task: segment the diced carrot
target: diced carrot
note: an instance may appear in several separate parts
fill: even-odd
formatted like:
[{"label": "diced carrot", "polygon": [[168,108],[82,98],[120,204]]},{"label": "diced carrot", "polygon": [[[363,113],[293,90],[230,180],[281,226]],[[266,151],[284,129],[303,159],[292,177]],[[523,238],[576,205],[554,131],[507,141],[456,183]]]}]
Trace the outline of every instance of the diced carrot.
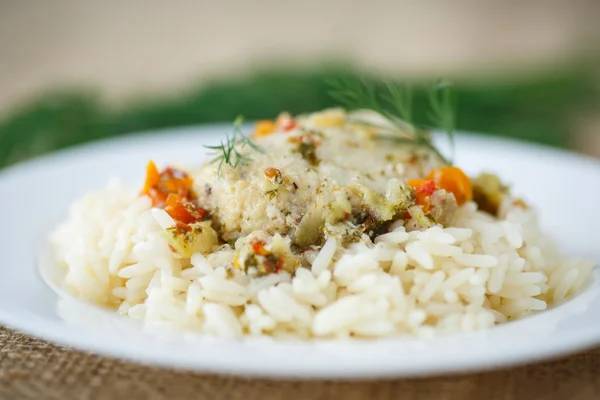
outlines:
[{"label": "diced carrot", "polygon": [[152,205],[153,207],[157,207],[163,205],[167,198],[167,194],[161,191],[154,187],[149,189],[149,190],[146,194],[152,201]]},{"label": "diced carrot", "polygon": [[189,178],[172,178],[164,180],[161,185],[165,191],[173,193],[179,192],[183,190],[187,190],[193,184],[193,180]]},{"label": "diced carrot", "polygon": [[190,224],[198,221],[193,215],[192,216],[186,208],[180,205],[172,208],[165,208],[165,210],[172,218],[178,222],[181,222],[185,224]]},{"label": "diced carrot", "polygon": [[281,174],[279,170],[275,168],[269,167],[264,170],[264,176],[269,179],[273,179],[274,178],[279,174]]},{"label": "diced carrot", "polygon": [[165,209],[168,208],[172,208],[176,207],[181,204],[181,202],[183,199],[181,195],[174,193],[170,193],[166,199],[165,204]]},{"label": "diced carrot", "polygon": [[160,181],[160,174],[154,162],[152,160],[147,164],[146,171],[146,177],[143,190],[143,194],[147,194],[151,188],[155,187]]},{"label": "diced carrot", "polygon": [[177,230],[190,229],[188,225],[192,223],[204,220],[206,212],[205,210],[197,206],[192,202],[196,197],[192,190],[193,180],[183,171],[168,167],[159,172],[154,163],[150,161],[147,166],[146,179],[142,193],[152,199],[152,207],[162,207],[176,222]]},{"label": "diced carrot", "polygon": [[165,168],[163,171],[159,172],[153,161],[149,161],[146,170],[146,178],[142,192],[142,195],[146,195],[151,198],[153,207],[162,207],[170,194],[179,194],[184,200],[189,201],[195,199],[195,195],[192,191],[193,179],[188,176],[185,172],[169,167]]},{"label": "diced carrot", "polygon": [[431,208],[430,197],[434,192],[436,188],[435,182],[431,180],[424,180],[417,179],[413,180],[409,180],[407,183],[414,190],[416,198],[416,204],[422,207],[424,212],[428,212]]},{"label": "diced carrot", "polygon": [[259,240],[259,241],[256,242],[251,244],[251,246],[255,254],[259,255],[263,255],[263,256],[268,254],[268,252],[265,248],[264,246],[265,244],[264,242]]},{"label": "diced carrot", "polygon": [[428,195],[432,195],[435,190],[435,182],[431,180],[426,180],[416,179],[414,180],[410,180],[407,182],[409,186],[413,188],[417,193],[422,193]]},{"label": "diced carrot", "polygon": [[267,136],[275,132],[276,128],[276,123],[271,120],[262,120],[257,122],[253,135],[253,137],[257,138]]},{"label": "diced carrot", "polygon": [[205,212],[199,208],[182,196],[177,194],[171,193],[168,196],[165,202],[165,211],[175,220],[186,224],[190,224],[202,220]]},{"label": "diced carrot", "polygon": [[461,205],[471,200],[473,196],[471,183],[469,178],[467,176],[460,168],[454,167],[442,167],[431,171],[426,178],[433,180],[438,188],[443,189],[453,194],[458,204]]}]

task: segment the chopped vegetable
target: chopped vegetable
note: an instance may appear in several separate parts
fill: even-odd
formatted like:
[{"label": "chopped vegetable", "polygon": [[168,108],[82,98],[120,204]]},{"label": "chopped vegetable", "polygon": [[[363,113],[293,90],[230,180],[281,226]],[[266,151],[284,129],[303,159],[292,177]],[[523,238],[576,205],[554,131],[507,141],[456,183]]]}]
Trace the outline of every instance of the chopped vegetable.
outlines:
[{"label": "chopped vegetable", "polygon": [[196,198],[192,190],[193,180],[185,172],[169,167],[160,172],[152,160],[147,165],[146,172],[146,179],[142,194],[151,198],[153,207],[161,207],[177,222],[183,224],[192,224],[204,220],[206,215],[206,211],[199,207],[193,202]]},{"label": "chopped vegetable", "polygon": [[276,125],[274,121],[270,120],[262,120],[257,122],[253,135],[253,137],[258,138],[270,135],[271,134],[276,131]]},{"label": "chopped vegetable", "polygon": [[155,164],[152,160],[147,164],[146,171],[146,178],[143,190],[143,194],[148,194],[151,189],[157,186],[160,180],[160,174]]},{"label": "chopped vegetable", "polygon": [[446,190],[437,190],[430,196],[431,211],[427,214],[438,223],[444,226],[447,226],[451,225],[458,207],[456,200],[453,194],[445,191]]},{"label": "chopped vegetable", "polygon": [[191,188],[193,184],[193,180],[184,172],[170,167],[165,168],[163,171],[159,172],[153,161],[150,161],[146,168],[146,178],[142,194],[148,196],[152,201],[152,207],[163,207],[169,194],[177,194],[182,197],[191,199],[194,198]]},{"label": "chopped vegetable", "polygon": [[193,181],[187,174],[181,171],[170,168],[166,168],[161,174],[161,179],[159,182],[159,187],[163,192],[170,193],[180,193],[186,196],[189,194]]},{"label": "chopped vegetable", "polygon": [[282,183],[283,179],[282,175],[279,169],[269,167],[264,170],[264,176],[272,182],[278,184]]},{"label": "chopped vegetable", "polygon": [[281,130],[285,132],[288,132],[296,128],[297,124],[295,120],[293,118],[289,113],[281,113],[278,117],[276,123],[277,127]]},{"label": "chopped vegetable", "polygon": [[458,205],[461,205],[468,201],[472,200],[473,194],[470,180],[464,172],[460,168],[454,167],[444,167],[435,169],[430,172],[427,177],[428,180],[433,180],[437,188],[443,189],[453,194]]},{"label": "chopped vegetable", "polygon": [[309,162],[312,166],[318,166],[319,160],[316,154],[316,145],[312,142],[302,142],[299,146],[298,150],[304,159]]},{"label": "chopped vegetable", "polygon": [[305,213],[297,227],[294,237],[294,243],[302,247],[306,247],[318,244],[323,241],[323,228],[325,224],[325,218],[323,214],[325,212],[320,208],[314,207]]},{"label": "chopped vegetable", "polygon": [[419,229],[428,228],[434,225],[435,221],[431,217],[430,215],[425,213],[421,207],[417,206],[411,206],[407,211],[408,216],[404,217],[408,220],[407,226],[412,229]]},{"label": "chopped vegetable", "polygon": [[269,254],[265,249],[265,242],[260,240],[251,244],[253,250],[255,254],[264,256],[265,255]]},{"label": "chopped vegetable", "polygon": [[206,211],[198,207],[185,197],[178,194],[170,193],[166,200],[164,209],[174,220],[179,221],[185,224],[189,224],[203,220],[206,213]]},{"label": "chopped vegetable", "polygon": [[487,212],[493,215],[497,215],[500,206],[503,200],[508,194],[508,188],[502,184],[500,180],[496,175],[488,173],[483,173],[473,180],[473,197],[480,210]]},{"label": "chopped vegetable", "polygon": [[278,272],[282,270],[292,273],[299,267],[300,263],[299,259],[294,256],[290,249],[290,238],[284,238],[277,234],[271,237],[263,231],[256,231],[247,237],[239,239],[235,244],[236,250],[233,259],[233,263],[234,267],[242,270],[247,274],[251,276],[261,276]]},{"label": "chopped vegetable", "polygon": [[414,188],[417,194],[422,194],[428,196],[432,195],[436,188],[435,182],[432,180],[409,180],[408,185]]},{"label": "chopped vegetable", "polygon": [[320,143],[312,134],[306,134],[296,137],[290,137],[288,141],[298,145],[296,151],[300,153],[305,160],[312,166],[316,166],[321,162],[317,155],[316,150]]},{"label": "chopped vegetable", "polygon": [[218,243],[218,239],[217,234],[211,226],[211,221],[205,221],[203,222],[196,222],[188,225],[180,223],[175,226],[162,231],[162,235],[167,241],[172,251],[179,256],[183,258],[189,258],[193,254],[197,252],[204,254],[209,254]]},{"label": "chopped vegetable", "polygon": [[421,206],[424,212],[428,212],[431,208],[431,204],[430,197],[436,189],[435,181],[431,180],[424,180],[416,179],[414,180],[410,180],[406,183],[414,189],[416,199],[415,201],[417,205]]}]

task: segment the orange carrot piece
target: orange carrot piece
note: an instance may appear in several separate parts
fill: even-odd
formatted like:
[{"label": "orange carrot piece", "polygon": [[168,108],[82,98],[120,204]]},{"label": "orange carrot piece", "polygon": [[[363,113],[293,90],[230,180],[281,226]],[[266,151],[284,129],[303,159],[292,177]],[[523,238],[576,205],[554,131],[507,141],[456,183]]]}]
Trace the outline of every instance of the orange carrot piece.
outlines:
[{"label": "orange carrot piece", "polygon": [[468,201],[472,200],[473,195],[471,183],[468,177],[460,168],[454,167],[441,167],[443,168],[434,169],[428,174],[427,179],[433,180],[438,188],[446,190],[448,192],[453,193],[458,205],[461,205]]},{"label": "orange carrot piece", "polygon": [[257,122],[253,135],[253,137],[258,138],[270,135],[271,134],[276,131],[276,125],[274,121],[270,120],[262,120]]}]

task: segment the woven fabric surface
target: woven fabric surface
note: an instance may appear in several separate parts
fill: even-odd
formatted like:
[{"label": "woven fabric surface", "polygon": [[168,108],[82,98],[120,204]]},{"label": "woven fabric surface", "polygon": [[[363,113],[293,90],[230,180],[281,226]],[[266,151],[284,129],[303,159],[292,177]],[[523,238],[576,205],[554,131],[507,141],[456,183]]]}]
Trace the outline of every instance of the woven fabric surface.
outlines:
[{"label": "woven fabric surface", "polygon": [[423,379],[401,379],[397,380],[336,382],[332,381],[282,381],[182,372],[140,365],[93,355],[46,343],[0,326],[0,399],[73,399],[98,400],[103,399],[152,400],[157,399],[260,400],[283,399],[289,400],[302,399],[316,400],[333,398],[346,400],[373,399],[500,400],[524,399],[573,400],[600,399],[600,348],[558,360],[516,368],[473,374]]}]

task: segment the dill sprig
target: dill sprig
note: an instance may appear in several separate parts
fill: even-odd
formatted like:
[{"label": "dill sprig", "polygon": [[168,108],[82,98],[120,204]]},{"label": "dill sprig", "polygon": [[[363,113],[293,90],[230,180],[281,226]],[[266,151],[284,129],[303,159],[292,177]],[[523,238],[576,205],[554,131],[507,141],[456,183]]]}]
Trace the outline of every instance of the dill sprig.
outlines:
[{"label": "dill sprig", "polygon": [[224,164],[227,164],[230,168],[234,169],[240,166],[245,167],[253,160],[248,156],[240,151],[247,146],[256,151],[262,152],[262,149],[258,146],[248,137],[242,133],[243,116],[238,116],[234,122],[234,130],[232,135],[226,134],[225,141],[221,141],[220,145],[212,146],[203,146],[212,151],[208,154],[213,157],[209,163],[219,163],[218,168],[218,176],[221,176],[222,169]]},{"label": "dill sprig", "polygon": [[454,153],[455,144],[454,140],[455,120],[456,122],[455,111],[455,99],[452,91],[453,86],[449,81],[441,80],[431,87],[428,94],[430,109],[427,115],[431,123],[439,129],[445,132],[451,146],[452,153]]},{"label": "dill sprig", "polygon": [[[413,90],[409,84],[399,85],[388,83],[385,88],[385,92],[379,93],[374,86],[363,79],[353,79],[341,78],[329,82],[330,86],[330,96],[349,109],[366,109],[374,111],[387,119],[393,127],[381,126],[374,123],[358,119],[354,122],[377,128],[379,132],[376,137],[383,140],[389,140],[429,149],[433,153],[444,163],[450,165],[451,160],[444,156],[434,144],[428,129],[417,125],[413,119]],[[455,110],[452,92],[452,83],[442,80],[431,87],[428,94],[430,109],[427,115],[430,122],[437,128],[445,131],[452,148],[454,148]]]}]

